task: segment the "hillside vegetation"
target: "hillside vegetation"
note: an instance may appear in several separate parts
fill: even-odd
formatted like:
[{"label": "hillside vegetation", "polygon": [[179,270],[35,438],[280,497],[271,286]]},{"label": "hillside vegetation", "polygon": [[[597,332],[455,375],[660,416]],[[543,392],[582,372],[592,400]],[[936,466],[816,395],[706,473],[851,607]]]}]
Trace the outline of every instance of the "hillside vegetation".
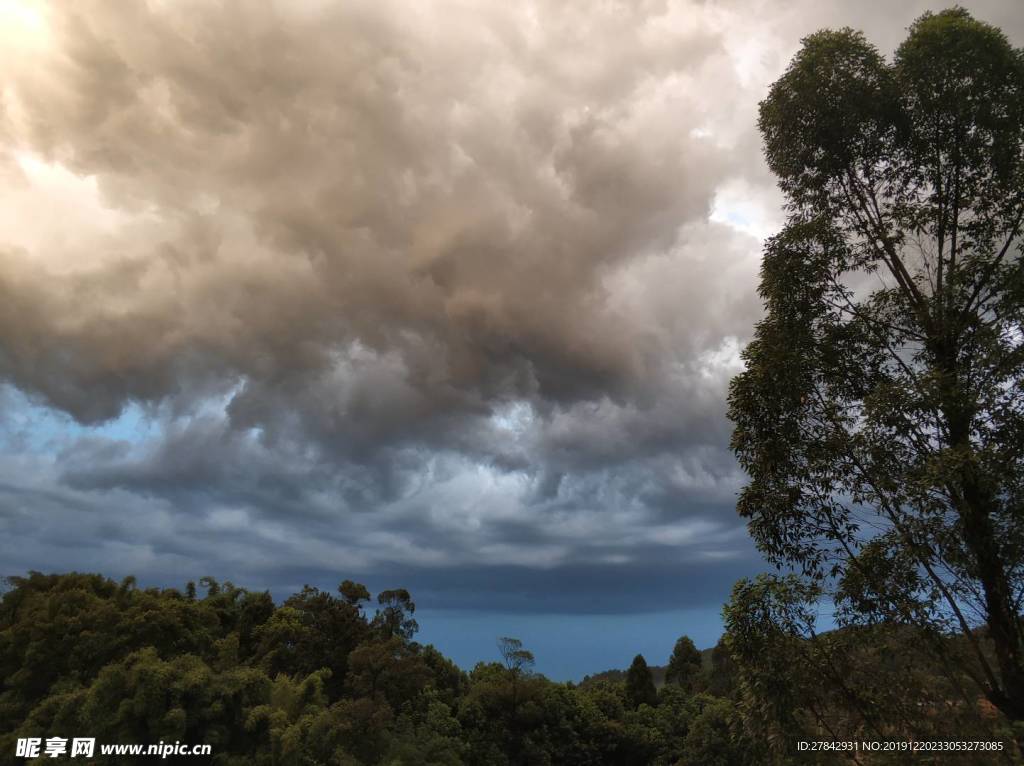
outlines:
[{"label": "hillside vegetation", "polygon": [[496,662],[479,664],[467,674],[433,647],[416,643],[415,606],[407,590],[380,592],[372,609],[366,588],[346,580],[334,594],[309,587],[276,605],[268,593],[256,593],[208,578],[180,589],[137,588],[132,578],[118,583],[95,574],[32,575],[12,579],[0,605],[0,728],[0,753],[9,758],[19,737],[91,736],[101,743],[155,743],[159,741],[210,744],[216,764],[481,764],[756,764],[755,749],[741,737],[735,704],[688,685],[665,685],[655,697],[641,703],[625,681],[592,682],[580,687],[552,682],[531,670],[533,656],[514,639],[502,639],[495,649]]},{"label": "hillside vegetation", "polygon": [[[189,763],[334,766],[424,764],[465,765],[603,764],[685,766],[847,762],[839,753],[800,754],[774,745],[799,739],[903,739],[914,737],[1001,739],[1006,749],[963,762],[1015,763],[1012,735],[999,713],[975,699],[962,699],[947,674],[922,662],[915,637],[904,628],[847,629],[800,641],[784,634],[761,634],[756,648],[750,635],[729,635],[713,649],[699,652],[682,636],[666,667],[650,669],[639,654],[629,669],[590,676],[582,684],[555,683],[532,671],[533,655],[513,637],[496,640],[495,660],[465,672],[431,646],[416,642],[415,604],[407,590],[383,591],[372,602],[365,586],[345,580],[333,594],[309,586],[278,604],[269,596],[207,578],[179,589],[138,588],[131,577],[119,583],[95,574],[31,575],[13,578],[0,603],[0,733],[0,751],[7,760],[18,738],[90,736],[100,743],[180,742],[212,745],[212,759],[188,758]],[[879,753],[859,763],[947,763],[950,754]],[[872,711],[854,706],[827,683],[833,669],[861,690],[856,704],[871,700]],[[92,763],[126,763],[124,756]]]}]

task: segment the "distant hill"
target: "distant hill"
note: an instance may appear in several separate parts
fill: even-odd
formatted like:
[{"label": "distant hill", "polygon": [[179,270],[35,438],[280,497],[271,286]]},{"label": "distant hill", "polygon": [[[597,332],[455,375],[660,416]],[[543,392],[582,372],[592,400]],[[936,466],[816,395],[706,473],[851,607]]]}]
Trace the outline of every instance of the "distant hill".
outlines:
[{"label": "distant hill", "polygon": [[[612,682],[625,682],[626,670],[616,669],[610,669],[596,674],[585,676],[578,686],[583,687],[603,681]],[[661,688],[664,684],[666,666],[648,665],[656,687]],[[705,673],[711,669],[711,657],[713,648],[701,649],[702,668]]]}]

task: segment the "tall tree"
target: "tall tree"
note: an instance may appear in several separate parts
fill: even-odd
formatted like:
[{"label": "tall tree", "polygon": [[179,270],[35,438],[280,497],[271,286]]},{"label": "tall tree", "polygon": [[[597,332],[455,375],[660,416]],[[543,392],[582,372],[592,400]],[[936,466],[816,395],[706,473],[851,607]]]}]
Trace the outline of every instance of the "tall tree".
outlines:
[{"label": "tall tree", "polygon": [[1020,254],[1024,206],[1024,57],[999,30],[955,9],[918,18],[890,64],[860,34],[848,29],[812,34],[759,108],[767,160],[788,200],[788,225],[766,245],[760,288],[767,311],[744,355],[746,370],[733,381],[730,398],[734,450],[751,479],[738,504],[760,549],[779,565],[796,568],[836,599],[841,620],[852,623],[901,622],[921,627],[941,655],[941,635],[957,630],[974,649],[969,673],[988,699],[1012,720],[1024,720],[1024,635],[1020,613],[1024,584],[1024,266]]},{"label": "tall tree", "polygon": [[[382,632],[386,638],[395,636],[410,641],[419,629],[418,622],[411,616],[415,611],[415,605],[407,589],[384,590],[378,594],[378,602],[380,606],[375,615],[373,622]],[[362,593],[355,594],[349,589],[349,594],[343,591],[343,595],[352,603],[358,604],[358,599],[354,602],[350,601],[354,594],[362,598]]]},{"label": "tall tree", "polygon": [[666,684],[676,684],[692,691],[694,682],[699,675],[703,658],[690,637],[684,635],[679,638],[675,644],[666,669],[665,680]]},{"label": "tall tree", "polygon": [[498,648],[509,677],[511,691],[510,698],[510,707],[512,718],[516,715],[519,703],[519,690],[521,678],[529,673],[535,662],[534,654],[524,648],[521,640],[511,637],[502,637],[498,639]]},{"label": "tall tree", "polygon": [[504,664],[510,674],[517,677],[529,672],[535,662],[534,654],[524,648],[521,640],[510,637],[500,637],[498,641],[498,649]]},{"label": "tall tree", "polygon": [[643,656],[637,654],[626,674],[625,687],[627,702],[634,709],[644,703],[653,707],[657,704],[657,693],[651,672]]}]

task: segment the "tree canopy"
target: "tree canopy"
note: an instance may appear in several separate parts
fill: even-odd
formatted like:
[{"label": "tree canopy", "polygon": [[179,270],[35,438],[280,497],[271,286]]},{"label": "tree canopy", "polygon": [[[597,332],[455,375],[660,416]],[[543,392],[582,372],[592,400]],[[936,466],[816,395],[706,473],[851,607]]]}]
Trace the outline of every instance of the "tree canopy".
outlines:
[{"label": "tree canopy", "polygon": [[[1024,268],[1021,256],[1021,224],[1024,217],[1024,57],[1001,32],[959,8],[920,16],[890,62],[853,29],[813,33],[761,105],[759,123],[769,164],[787,198],[788,223],[765,247],[760,289],[767,310],[743,356],[747,368],[731,383],[730,416],[736,425],[731,445],[750,478],[738,507],[760,549],[778,566],[801,573],[811,590],[784,589],[798,604],[831,599],[840,625],[911,625],[922,651],[934,652],[967,695],[981,693],[1011,720],[1024,721],[1024,632],[1019,611],[1024,591]],[[966,657],[951,654],[951,634],[959,634]]]},{"label": "tree canopy", "polygon": [[[117,583],[95,574],[32,575],[14,578],[0,601],[0,752],[11,757],[17,737],[95,737],[98,744],[175,742],[211,745],[214,763],[226,766],[354,766],[365,765],[507,766],[611,764],[620,766],[725,763],[747,766],[758,761],[734,727],[740,716],[730,698],[690,694],[677,687],[658,698],[647,670],[640,709],[623,681],[604,681],[578,686],[554,682],[532,671],[534,656],[516,637],[499,638],[494,662],[480,662],[467,674],[433,647],[414,642],[413,597],[404,588],[382,592],[373,617],[363,611],[372,594],[361,584],[345,580],[335,594],[307,586],[281,602],[208,577],[185,589],[139,588],[132,578]],[[124,763],[126,758],[97,753],[92,763]],[[732,753],[728,762],[711,756]]]},{"label": "tree canopy", "polygon": [[629,705],[634,708],[644,704],[653,706],[657,704],[657,693],[651,672],[643,656],[638,653],[632,662],[626,674],[625,681],[625,689]]},{"label": "tree canopy", "polygon": [[702,662],[702,658],[693,641],[689,637],[684,635],[677,640],[667,666],[665,677],[666,683],[679,685],[690,689],[700,673]]}]

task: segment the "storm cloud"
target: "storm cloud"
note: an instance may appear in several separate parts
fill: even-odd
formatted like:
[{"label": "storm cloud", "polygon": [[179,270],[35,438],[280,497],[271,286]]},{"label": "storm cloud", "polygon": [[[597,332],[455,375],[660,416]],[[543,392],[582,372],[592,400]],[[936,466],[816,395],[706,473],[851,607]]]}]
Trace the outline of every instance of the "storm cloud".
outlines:
[{"label": "storm cloud", "polygon": [[[273,590],[360,575],[406,585],[437,608],[624,612],[720,603],[732,580],[761,566],[732,505],[743,478],[727,450],[726,389],[761,310],[756,292],[761,242],[781,222],[780,199],[760,157],[755,106],[806,34],[821,26],[859,26],[887,52],[926,3],[630,2],[162,2],[2,4],[5,56],[0,65],[0,431],[0,552],[8,570],[89,568],[175,583],[210,571]],[[1021,39],[1016,3],[991,1],[970,9]]]}]

